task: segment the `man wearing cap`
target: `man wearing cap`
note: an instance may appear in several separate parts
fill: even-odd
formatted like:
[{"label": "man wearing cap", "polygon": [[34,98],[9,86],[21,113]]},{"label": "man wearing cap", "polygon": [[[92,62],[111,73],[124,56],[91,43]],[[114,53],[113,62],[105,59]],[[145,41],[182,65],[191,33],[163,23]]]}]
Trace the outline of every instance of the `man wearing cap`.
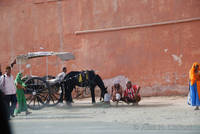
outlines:
[{"label": "man wearing cap", "polygon": [[131,81],[128,81],[126,85],[127,88],[126,89],[124,92],[124,101],[129,104],[130,103],[134,103],[138,104],[138,103],[141,99],[141,97],[139,93],[140,89],[141,88],[137,85],[132,85]]},{"label": "man wearing cap", "polygon": [[120,81],[118,80],[117,79],[114,83],[114,85],[112,87],[111,97],[113,102],[117,101],[117,102],[121,100],[123,91],[122,88],[121,84],[120,86]]}]

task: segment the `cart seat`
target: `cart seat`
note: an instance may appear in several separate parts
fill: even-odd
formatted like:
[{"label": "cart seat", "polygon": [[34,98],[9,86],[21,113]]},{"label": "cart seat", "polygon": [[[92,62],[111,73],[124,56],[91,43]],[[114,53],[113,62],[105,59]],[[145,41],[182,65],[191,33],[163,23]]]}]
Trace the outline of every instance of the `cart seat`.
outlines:
[{"label": "cart seat", "polygon": [[59,81],[58,79],[51,79],[46,81],[50,84],[48,85],[54,85],[60,82]]}]

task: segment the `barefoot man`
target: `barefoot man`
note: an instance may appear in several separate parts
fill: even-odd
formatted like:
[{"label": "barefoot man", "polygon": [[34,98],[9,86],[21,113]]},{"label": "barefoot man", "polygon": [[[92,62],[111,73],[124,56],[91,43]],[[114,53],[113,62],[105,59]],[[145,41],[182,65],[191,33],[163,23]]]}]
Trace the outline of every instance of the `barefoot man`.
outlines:
[{"label": "barefoot man", "polygon": [[126,89],[124,92],[124,101],[127,103],[134,103],[138,104],[138,103],[141,99],[139,92],[140,91],[140,87],[137,85],[132,85],[131,81],[128,81],[126,85],[127,88]]},{"label": "barefoot man", "polygon": [[112,85],[112,90],[111,94],[112,100],[113,102],[117,101],[117,102],[121,100],[123,91],[122,88],[122,86],[121,86],[119,81],[117,79],[114,83],[113,87]]}]

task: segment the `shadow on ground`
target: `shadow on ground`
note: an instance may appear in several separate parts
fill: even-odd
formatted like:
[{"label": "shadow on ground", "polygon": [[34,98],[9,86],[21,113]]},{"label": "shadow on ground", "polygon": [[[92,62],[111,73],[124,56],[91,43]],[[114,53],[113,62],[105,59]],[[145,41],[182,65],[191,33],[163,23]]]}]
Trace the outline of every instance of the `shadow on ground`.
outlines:
[{"label": "shadow on ground", "polygon": [[174,105],[169,103],[168,104],[164,103],[166,104],[162,103],[164,104],[161,103],[157,104],[142,104],[136,105],[128,104],[130,105],[126,104],[118,104],[120,105],[112,104],[110,105],[101,103],[91,104],[86,103],[82,103],[80,104],[72,104],[71,106],[64,104],[63,106],[57,105],[56,108],[61,109],[82,109],[87,108],[85,109],[92,108],[132,108],[130,107],[137,108],[151,108],[166,107]]}]

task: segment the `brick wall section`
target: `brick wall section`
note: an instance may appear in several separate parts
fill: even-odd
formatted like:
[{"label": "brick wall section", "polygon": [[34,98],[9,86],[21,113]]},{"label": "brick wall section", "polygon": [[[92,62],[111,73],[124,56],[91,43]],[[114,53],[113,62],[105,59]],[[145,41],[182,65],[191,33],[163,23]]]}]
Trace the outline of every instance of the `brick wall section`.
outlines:
[{"label": "brick wall section", "polygon": [[[152,27],[105,32],[82,34],[79,35],[73,34],[77,31],[100,29],[127,26],[132,26],[140,24],[148,24],[166,21],[200,17],[200,0],[105,0],[64,0],[60,1],[54,0],[1,0],[0,5],[0,62],[4,68],[16,55],[26,53],[32,51],[66,51],[75,52],[76,60],[64,63],[63,64],[68,67],[69,71],[73,70],[94,69],[101,75],[103,79],[111,79],[117,76],[123,76],[135,82],[143,87],[142,94],[147,96],[156,95],[168,95],[187,94],[188,90],[188,72],[191,66],[194,61],[200,62],[200,40],[199,36],[200,32],[200,21],[194,21],[183,23],[155,26]],[[32,74],[42,76],[46,74],[46,58],[36,59],[30,61],[32,68]],[[56,75],[60,70],[61,66],[61,62],[57,61],[55,57],[49,58],[49,74]],[[17,65],[14,69],[14,74],[18,72]],[[25,68],[25,74],[31,71]]]}]

